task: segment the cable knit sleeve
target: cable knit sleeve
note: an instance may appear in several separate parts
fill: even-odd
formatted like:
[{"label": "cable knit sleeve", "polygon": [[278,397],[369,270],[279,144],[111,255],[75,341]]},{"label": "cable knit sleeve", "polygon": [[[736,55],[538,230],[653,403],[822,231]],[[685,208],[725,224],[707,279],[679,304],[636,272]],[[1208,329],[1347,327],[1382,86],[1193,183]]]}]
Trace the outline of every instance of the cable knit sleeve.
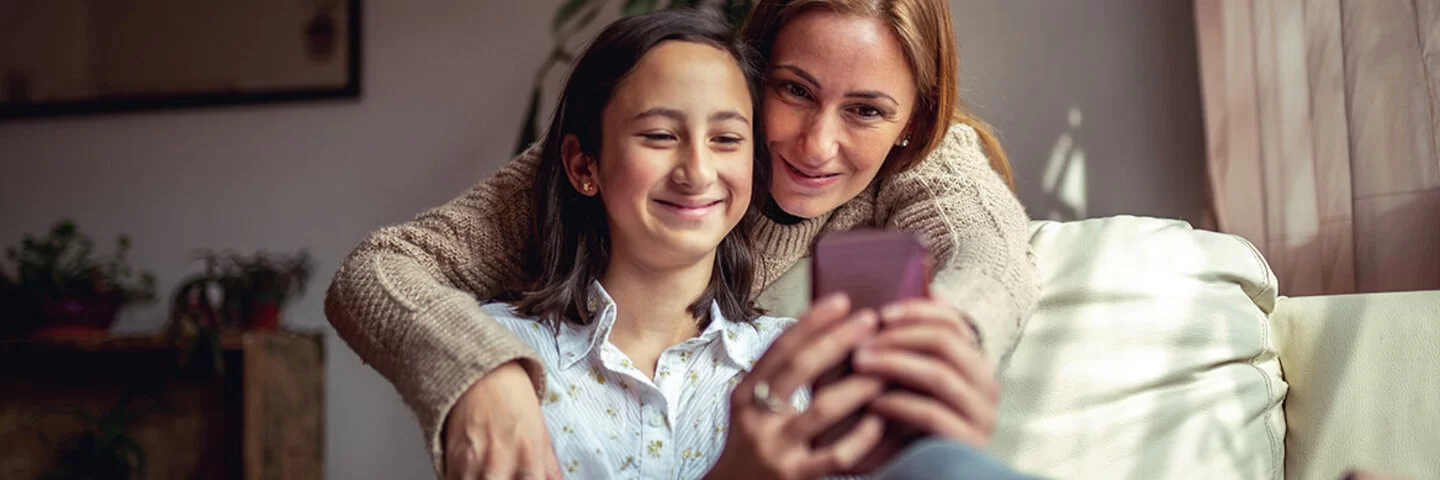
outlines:
[{"label": "cable knit sleeve", "polygon": [[444,465],[440,432],[449,411],[462,393],[488,372],[510,360],[520,360],[539,394],[545,383],[543,368],[533,350],[480,308],[480,302],[497,296],[510,278],[518,275],[532,209],[530,192],[538,163],[538,148],[531,148],[498,172],[446,204],[423,213],[407,223],[383,228],[373,233],[349,255],[336,274],[325,299],[325,314],[341,338],[366,362],[387,378],[418,417],[438,473]]},{"label": "cable knit sleeve", "polygon": [[936,275],[931,289],[935,295],[968,314],[979,331],[986,357],[997,367],[1013,349],[1023,327],[1038,299],[1039,280],[1027,234],[1028,218],[1022,206],[999,175],[992,170],[975,131],[969,126],[957,124],[951,127],[941,145],[923,161],[913,168],[884,180],[877,191],[876,213],[882,226],[914,232],[929,247],[936,263]]}]

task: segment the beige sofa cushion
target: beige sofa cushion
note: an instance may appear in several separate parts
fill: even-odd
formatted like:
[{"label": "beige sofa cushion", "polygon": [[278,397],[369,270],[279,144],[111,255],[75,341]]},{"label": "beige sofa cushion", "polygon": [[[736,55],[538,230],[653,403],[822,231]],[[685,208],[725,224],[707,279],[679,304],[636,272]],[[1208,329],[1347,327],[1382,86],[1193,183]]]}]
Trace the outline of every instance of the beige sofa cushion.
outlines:
[{"label": "beige sofa cushion", "polygon": [[1257,252],[1239,237],[1191,229],[1185,222],[1124,216],[1075,222],[1032,222],[1032,241],[1043,283],[1042,298],[1014,353],[1002,367],[1003,393],[999,425],[990,452],[1024,471],[1061,479],[1276,478],[1282,477],[1285,426],[1280,406],[1286,392],[1266,318],[1276,299],[1276,279]]},{"label": "beige sofa cushion", "polygon": [[1440,291],[1294,298],[1282,298],[1271,320],[1290,392],[1285,407],[1289,427],[1286,464],[1287,478],[1335,480],[1351,467],[1412,479],[1440,479],[1440,357]]}]

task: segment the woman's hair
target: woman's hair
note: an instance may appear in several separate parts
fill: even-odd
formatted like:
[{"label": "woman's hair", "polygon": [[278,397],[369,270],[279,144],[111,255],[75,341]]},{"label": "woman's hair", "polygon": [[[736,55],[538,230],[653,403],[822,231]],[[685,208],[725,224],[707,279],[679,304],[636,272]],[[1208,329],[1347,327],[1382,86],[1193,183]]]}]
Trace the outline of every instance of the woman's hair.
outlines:
[{"label": "woman's hair", "polygon": [[[604,275],[610,256],[610,236],[602,197],[583,196],[571,185],[560,153],[566,135],[576,135],[581,152],[603,162],[616,160],[599,157],[603,135],[603,113],[617,87],[644,55],[665,41],[687,41],[713,46],[732,54],[745,77],[754,112],[759,112],[760,76],[757,57],[739,41],[719,15],[691,9],[671,9],[621,19],[605,28],[583,53],[570,74],[544,138],[533,190],[535,211],[524,260],[524,284],[511,296],[519,314],[555,324],[564,321],[586,324],[592,320],[586,305],[590,284]],[[751,321],[760,314],[750,297],[756,261],[749,233],[756,218],[751,207],[737,226],[719,244],[709,285],[688,309],[704,326],[710,322],[710,307],[713,301],[729,321]],[[764,170],[756,165],[754,186],[761,187]],[[753,145],[760,146],[761,129],[757,118]]]},{"label": "woman's hair", "polygon": [[893,153],[882,169],[882,175],[904,171],[920,162],[941,143],[952,122],[970,125],[978,134],[992,168],[1014,189],[1012,169],[992,127],[972,113],[958,93],[958,53],[948,3],[944,0],[760,0],[747,19],[742,35],[767,61],[780,28],[805,11],[821,10],[881,19],[891,28],[899,40],[915,78],[918,96],[916,108],[912,116],[911,147]]}]

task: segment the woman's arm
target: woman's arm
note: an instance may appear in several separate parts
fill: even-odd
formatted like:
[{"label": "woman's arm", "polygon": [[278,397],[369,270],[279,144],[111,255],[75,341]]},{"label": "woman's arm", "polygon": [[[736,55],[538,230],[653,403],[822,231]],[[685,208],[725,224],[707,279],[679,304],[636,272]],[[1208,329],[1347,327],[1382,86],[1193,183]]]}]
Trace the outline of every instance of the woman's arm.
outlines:
[{"label": "woman's arm", "polygon": [[439,437],[452,407],[467,390],[490,371],[514,361],[524,367],[536,392],[543,390],[544,372],[533,351],[503,326],[481,311],[480,303],[500,293],[506,281],[518,274],[532,210],[530,192],[538,160],[538,149],[532,148],[465,194],[406,223],[377,230],[352,252],[337,272],[326,296],[325,314],[341,338],[364,360],[389,380],[418,417],[438,471],[444,467],[443,439]]},{"label": "woman's arm", "polygon": [[883,226],[916,232],[933,253],[937,269],[931,292],[938,298],[966,313],[974,323],[987,358],[994,368],[1012,351],[1020,332],[1038,300],[1039,281],[1028,239],[1028,217],[1014,194],[991,168],[975,131],[969,126],[957,124],[952,127],[939,147],[915,167],[884,180],[877,191],[876,214]]}]

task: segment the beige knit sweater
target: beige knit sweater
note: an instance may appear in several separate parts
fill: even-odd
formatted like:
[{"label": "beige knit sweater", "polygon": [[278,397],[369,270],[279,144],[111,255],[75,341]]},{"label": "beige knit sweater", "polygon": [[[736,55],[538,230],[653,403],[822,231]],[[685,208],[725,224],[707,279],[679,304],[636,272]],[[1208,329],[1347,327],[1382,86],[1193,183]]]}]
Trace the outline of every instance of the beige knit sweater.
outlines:
[{"label": "beige knit sweater", "polygon": [[[440,432],[449,410],[467,388],[496,366],[518,359],[527,370],[537,391],[546,383],[534,352],[480,309],[481,302],[494,297],[520,271],[521,253],[533,212],[529,193],[539,157],[534,147],[461,196],[410,221],[375,231],[348,257],[334,277],[325,302],[325,313],[337,332],[360,357],[388,379],[418,416],[438,472],[443,458]],[[974,317],[988,357],[993,365],[1010,352],[1038,297],[1038,279],[1027,239],[1027,216],[1015,196],[989,165],[974,129],[956,124],[939,147],[917,167],[874,184],[830,214],[787,226],[764,220],[757,233],[762,282],[761,305],[782,316],[798,313],[806,300],[801,272],[811,241],[823,233],[862,227],[899,228],[917,233],[935,256],[937,271],[931,292]]]}]

